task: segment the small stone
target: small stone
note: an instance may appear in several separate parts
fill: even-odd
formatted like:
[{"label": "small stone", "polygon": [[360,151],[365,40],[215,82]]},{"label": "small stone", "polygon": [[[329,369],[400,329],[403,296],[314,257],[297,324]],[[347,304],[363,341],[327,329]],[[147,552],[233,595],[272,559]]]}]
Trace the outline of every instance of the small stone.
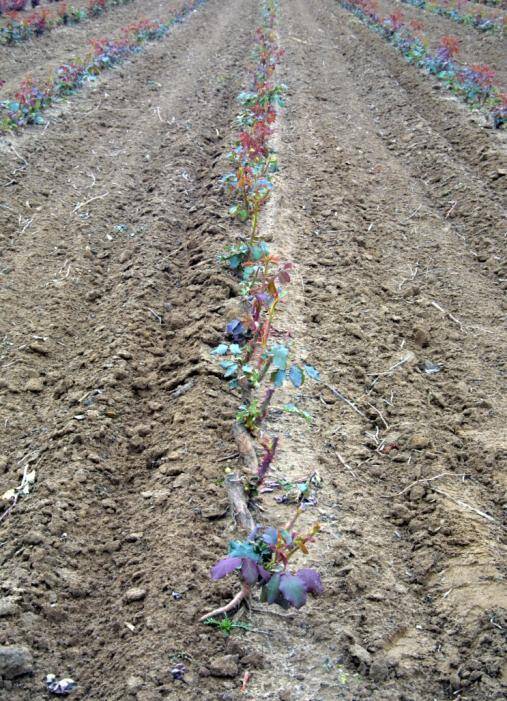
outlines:
[{"label": "small stone", "polygon": [[126,591],[123,598],[124,598],[125,603],[130,603],[143,600],[146,596],[147,593],[146,589],[141,588],[137,587],[133,587]]},{"label": "small stone", "polygon": [[238,655],[225,655],[213,658],[209,661],[208,666],[211,675],[215,677],[227,677],[234,678],[239,672],[238,659]]},{"label": "small stone", "polygon": [[409,521],[412,517],[412,513],[405,504],[394,504],[391,510],[392,517],[395,519],[398,525],[403,525]]},{"label": "small stone", "polygon": [[369,667],[371,663],[371,655],[365,648],[360,645],[356,643],[349,646],[349,652],[354,659],[359,665],[360,670],[364,673]]},{"label": "small stone", "polygon": [[116,552],[121,548],[121,544],[119,540],[115,540],[111,541],[108,541],[102,545],[101,549],[103,553],[107,553],[112,554],[110,553]]},{"label": "small stone", "polygon": [[279,700],[282,701],[291,701],[292,697],[292,693],[291,693],[290,689],[284,689],[279,692]]},{"label": "small stone", "polygon": [[414,340],[416,344],[423,348],[427,348],[430,344],[430,340],[429,333],[421,327],[414,327]]},{"label": "small stone", "polygon": [[151,432],[151,428],[147,425],[141,424],[136,426],[134,430],[139,436],[144,437],[150,434]]},{"label": "small stone", "polygon": [[177,476],[173,482],[172,485],[173,488],[177,488],[186,487],[190,484],[191,480],[190,476],[186,473],[182,473]]},{"label": "small stone", "polygon": [[451,687],[456,690],[460,689],[462,685],[461,682],[458,672],[454,672],[449,675],[449,682]]},{"label": "small stone", "polygon": [[33,352],[42,355],[47,355],[49,352],[48,348],[38,342],[33,342],[29,345],[29,349]]},{"label": "small stone", "polygon": [[131,353],[125,349],[120,349],[117,354],[120,357],[126,360],[128,360],[132,358],[132,353]]},{"label": "small stone", "polygon": [[132,543],[137,542],[142,539],[144,533],[140,532],[132,532],[125,537],[125,541],[129,543]]},{"label": "small stone", "polygon": [[38,531],[29,531],[22,539],[23,544],[27,544],[36,545],[41,544],[45,541],[43,534]]},{"label": "small stone", "polygon": [[37,377],[33,377],[28,380],[25,386],[24,390],[36,393],[43,391],[44,386],[41,378]]},{"label": "small stone", "polygon": [[136,390],[145,390],[151,388],[151,379],[147,377],[140,376],[133,379],[132,384],[132,388]]},{"label": "small stone", "polygon": [[101,296],[99,291],[97,290],[92,290],[87,293],[86,293],[85,297],[86,301],[91,302],[92,302],[96,300]]},{"label": "small stone", "polygon": [[347,323],[349,324],[345,324],[344,328],[349,334],[358,339],[362,339],[364,336],[364,334],[358,325],[353,323]]},{"label": "small stone", "polygon": [[126,683],[127,688],[129,692],[134,693],[138,691],[142,688],[144,682],[143,678],[135,675],[132,675],[127,678]]},{"label": "small stone", "polygon": [[379,657],[374,660],[371,664],[369,672],[370,677],[377,682],[381,682],[386,680],[389,676],[390,669],[388,661],[383,657]]},{"label": "small stone", "polygon": [[167,448],[159,447],[155,447],[157,448],[152,448],[147,452],[146,457],[146,463],[148,468],[156,467],[160,464],[161,458],[167,453]]},{"label": "small stone", "polygon": [[229,505],[227,501],[213,503],[203,508],[201,513],[204,518],[211,520],[219,519],[226,515]]},{"label": "small stone", "polygon": [[413,434],[410,439],[409,444],[409,448],[416,450],[422,450],[430,446],[431,441],[426,435],[422,434]]},{"label": "small stone", "polygon": [[263,669],[265,665],[265,660],[264,656],[260,653],[256,652],[252,652],[241,659],[241,664],[250,669]]},{"label": "small stone", "polygon": [[163,404],[159,402],[153,400],[148,402],[148,407],[150,411],[155,412],[159,411],[163,409]]},{"label": "small stone", "polygon": [[33,672],[33,658],[29,649],[21,646],[0,646],[0,676],[10,680],[21,675]]},{"label": "small stone", "polygon": [[160,466],[160,473],[166,476],[177,476],[184,472],[183,467],[176,465],[170,465],[165,463]]},{"label": "small stone", "polygon": [[426,490],[423,484],[417,484],[412,487],[409,493],[409,497],[410,501],[417,501],[421,499],[425,496]]},{"label": "small stone", "polygon": [[19,612],[19,608],[14,597],[2,597],[0,600],[0,618],[15,615]]}]

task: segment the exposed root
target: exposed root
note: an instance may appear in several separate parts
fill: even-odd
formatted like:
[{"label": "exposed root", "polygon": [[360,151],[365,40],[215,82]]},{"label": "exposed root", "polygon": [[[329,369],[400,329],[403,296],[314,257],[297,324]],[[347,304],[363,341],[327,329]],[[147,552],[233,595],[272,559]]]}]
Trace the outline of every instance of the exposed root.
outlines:
[{"label": "exposed root", "polygon": [[244,582],[242,585],[242,588],[234,597],[229,603],[206,614],[199,619],[201,623],[202,622],[209,618],[214,617],[218,615],[227,613],[232,610],[238,607],[242,602],[244,600],[248,598],[250,594],[250,588],[248,584]]}]

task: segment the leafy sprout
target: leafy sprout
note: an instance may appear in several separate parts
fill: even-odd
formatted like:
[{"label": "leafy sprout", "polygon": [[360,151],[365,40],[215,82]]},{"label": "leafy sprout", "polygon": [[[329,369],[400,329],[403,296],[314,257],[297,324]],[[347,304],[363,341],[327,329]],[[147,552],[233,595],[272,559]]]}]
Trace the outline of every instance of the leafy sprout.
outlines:
[{"label": "leafy sprout", "polygon": [[236,622],[225,616],[224,618],[220,619],[213,617],[208,618],[203,621],[205,625],[213,626],[217,628],[227,637],[229,636],[233,629],[241,629],[247,631],[251,630],[251,625],[241,622]]}]

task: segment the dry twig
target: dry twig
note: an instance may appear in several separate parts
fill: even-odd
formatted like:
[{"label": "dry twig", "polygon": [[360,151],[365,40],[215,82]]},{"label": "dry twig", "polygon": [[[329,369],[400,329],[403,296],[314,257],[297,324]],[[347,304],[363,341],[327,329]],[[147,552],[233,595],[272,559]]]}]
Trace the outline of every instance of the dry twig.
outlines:
[{"label": "dry twig", "polygon": [[363,418],[367,419],[367,416],[358,408],[356,404],[355,404],[335,388],[327,383],[322,384],[328,389],[336,396],[344,402],[354,411]]},{"label": "dry twig", "polygon": [[493,523],[505,529],[505,526],[497,522],[493,517],[486,513],[476,508],[469,504],[454,497],[446,492],[435,487],[433,487],[433,490],[449,499],[466,510],[471,511]]},{"label": "dry twig", "polygon": [[460,477],[465,478],[467,474],[463,473],[456,474],[449,472],[445,472],[438,475],[428,478],[422,478],[415,481],[409,484],[409,485],[399,492],[387,495],[382,495],[382,498],[390,498],[397,497],[402,495],[408,491],[417,484],[421,483],[425,483],[437,480],[443,478],[447,476]]},{"label": "dry twig", "polygon": [[93,197],[83,202],[78,202],[75,206],[73,210],[73,212],[77,212],[78,210],[96,200],[101,199],[107,197],[109,193],[105,191],[105,193]]}]

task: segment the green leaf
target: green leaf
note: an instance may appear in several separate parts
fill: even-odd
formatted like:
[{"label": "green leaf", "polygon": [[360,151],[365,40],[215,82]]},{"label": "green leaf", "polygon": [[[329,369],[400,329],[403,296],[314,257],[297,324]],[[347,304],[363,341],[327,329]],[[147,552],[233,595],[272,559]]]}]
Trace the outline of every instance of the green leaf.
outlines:
[{"label": "green leaf", "polygon": [[304,375],[300,367],[294,364],[289,371],[289,378],[295,388],[301,387],[304,381]]},{"label": "green leaf", "polygon": [[255,261],[259,260],[265,256],[269,254],[269,248],[266,242],[263,241],[258,244],[253,246],[250,248],[252,259]]},{"label": "green leaf", "polygon": [[225,343],[221,343],[211,351],[211,354],[214,355],[221,356],[225,355],[228,351],[229,346]]},{"label": "green leaf", "polygon": [[295,405],[291,403],[283,405],[283,411],[290,414],[294,414],[303,418],[310,426],[313,422],[313,418],[311,414],[299,408]]},{"label": "green leaf", "polygon": [[266,600],[268,604],[274,603],[278,596],[281,576],[280,573],[275,573],[271,578],[267,584],[263,587],[266,591]]},{"label": "green leaf", "polygon": [[304,364],[304,369],[306,373],[310,378],[315,380],[318,381],[321,379],[320,374],[318,370],[312,366]]},{"label": "green leaf", "polygon": [[273,364],[275,368],[282,370],[286,370],[289,351],[288,347],[278,344],[272,345],[271,351],[273,358]]},{"label": "green leaf", "polygon": [[237,372],[238,366],[237,364],[233,364],[224,374],[224,378],[227,378],[232,376]]},{"label": "green leaf", "polygon": [[229,546],[229,557],[235,558],[236,557],[243,558],[247,558],[253,560],[254,562],[258,562],[259,556],[255,551],[253,543],[238,541],[230,541]]},{"label": "green leaf", "polygon": [[286,375],[286,371],[284,370],[277,370],[276,372],[272,374],[271,379],[275,387],[281,387],[283,384]]}]

